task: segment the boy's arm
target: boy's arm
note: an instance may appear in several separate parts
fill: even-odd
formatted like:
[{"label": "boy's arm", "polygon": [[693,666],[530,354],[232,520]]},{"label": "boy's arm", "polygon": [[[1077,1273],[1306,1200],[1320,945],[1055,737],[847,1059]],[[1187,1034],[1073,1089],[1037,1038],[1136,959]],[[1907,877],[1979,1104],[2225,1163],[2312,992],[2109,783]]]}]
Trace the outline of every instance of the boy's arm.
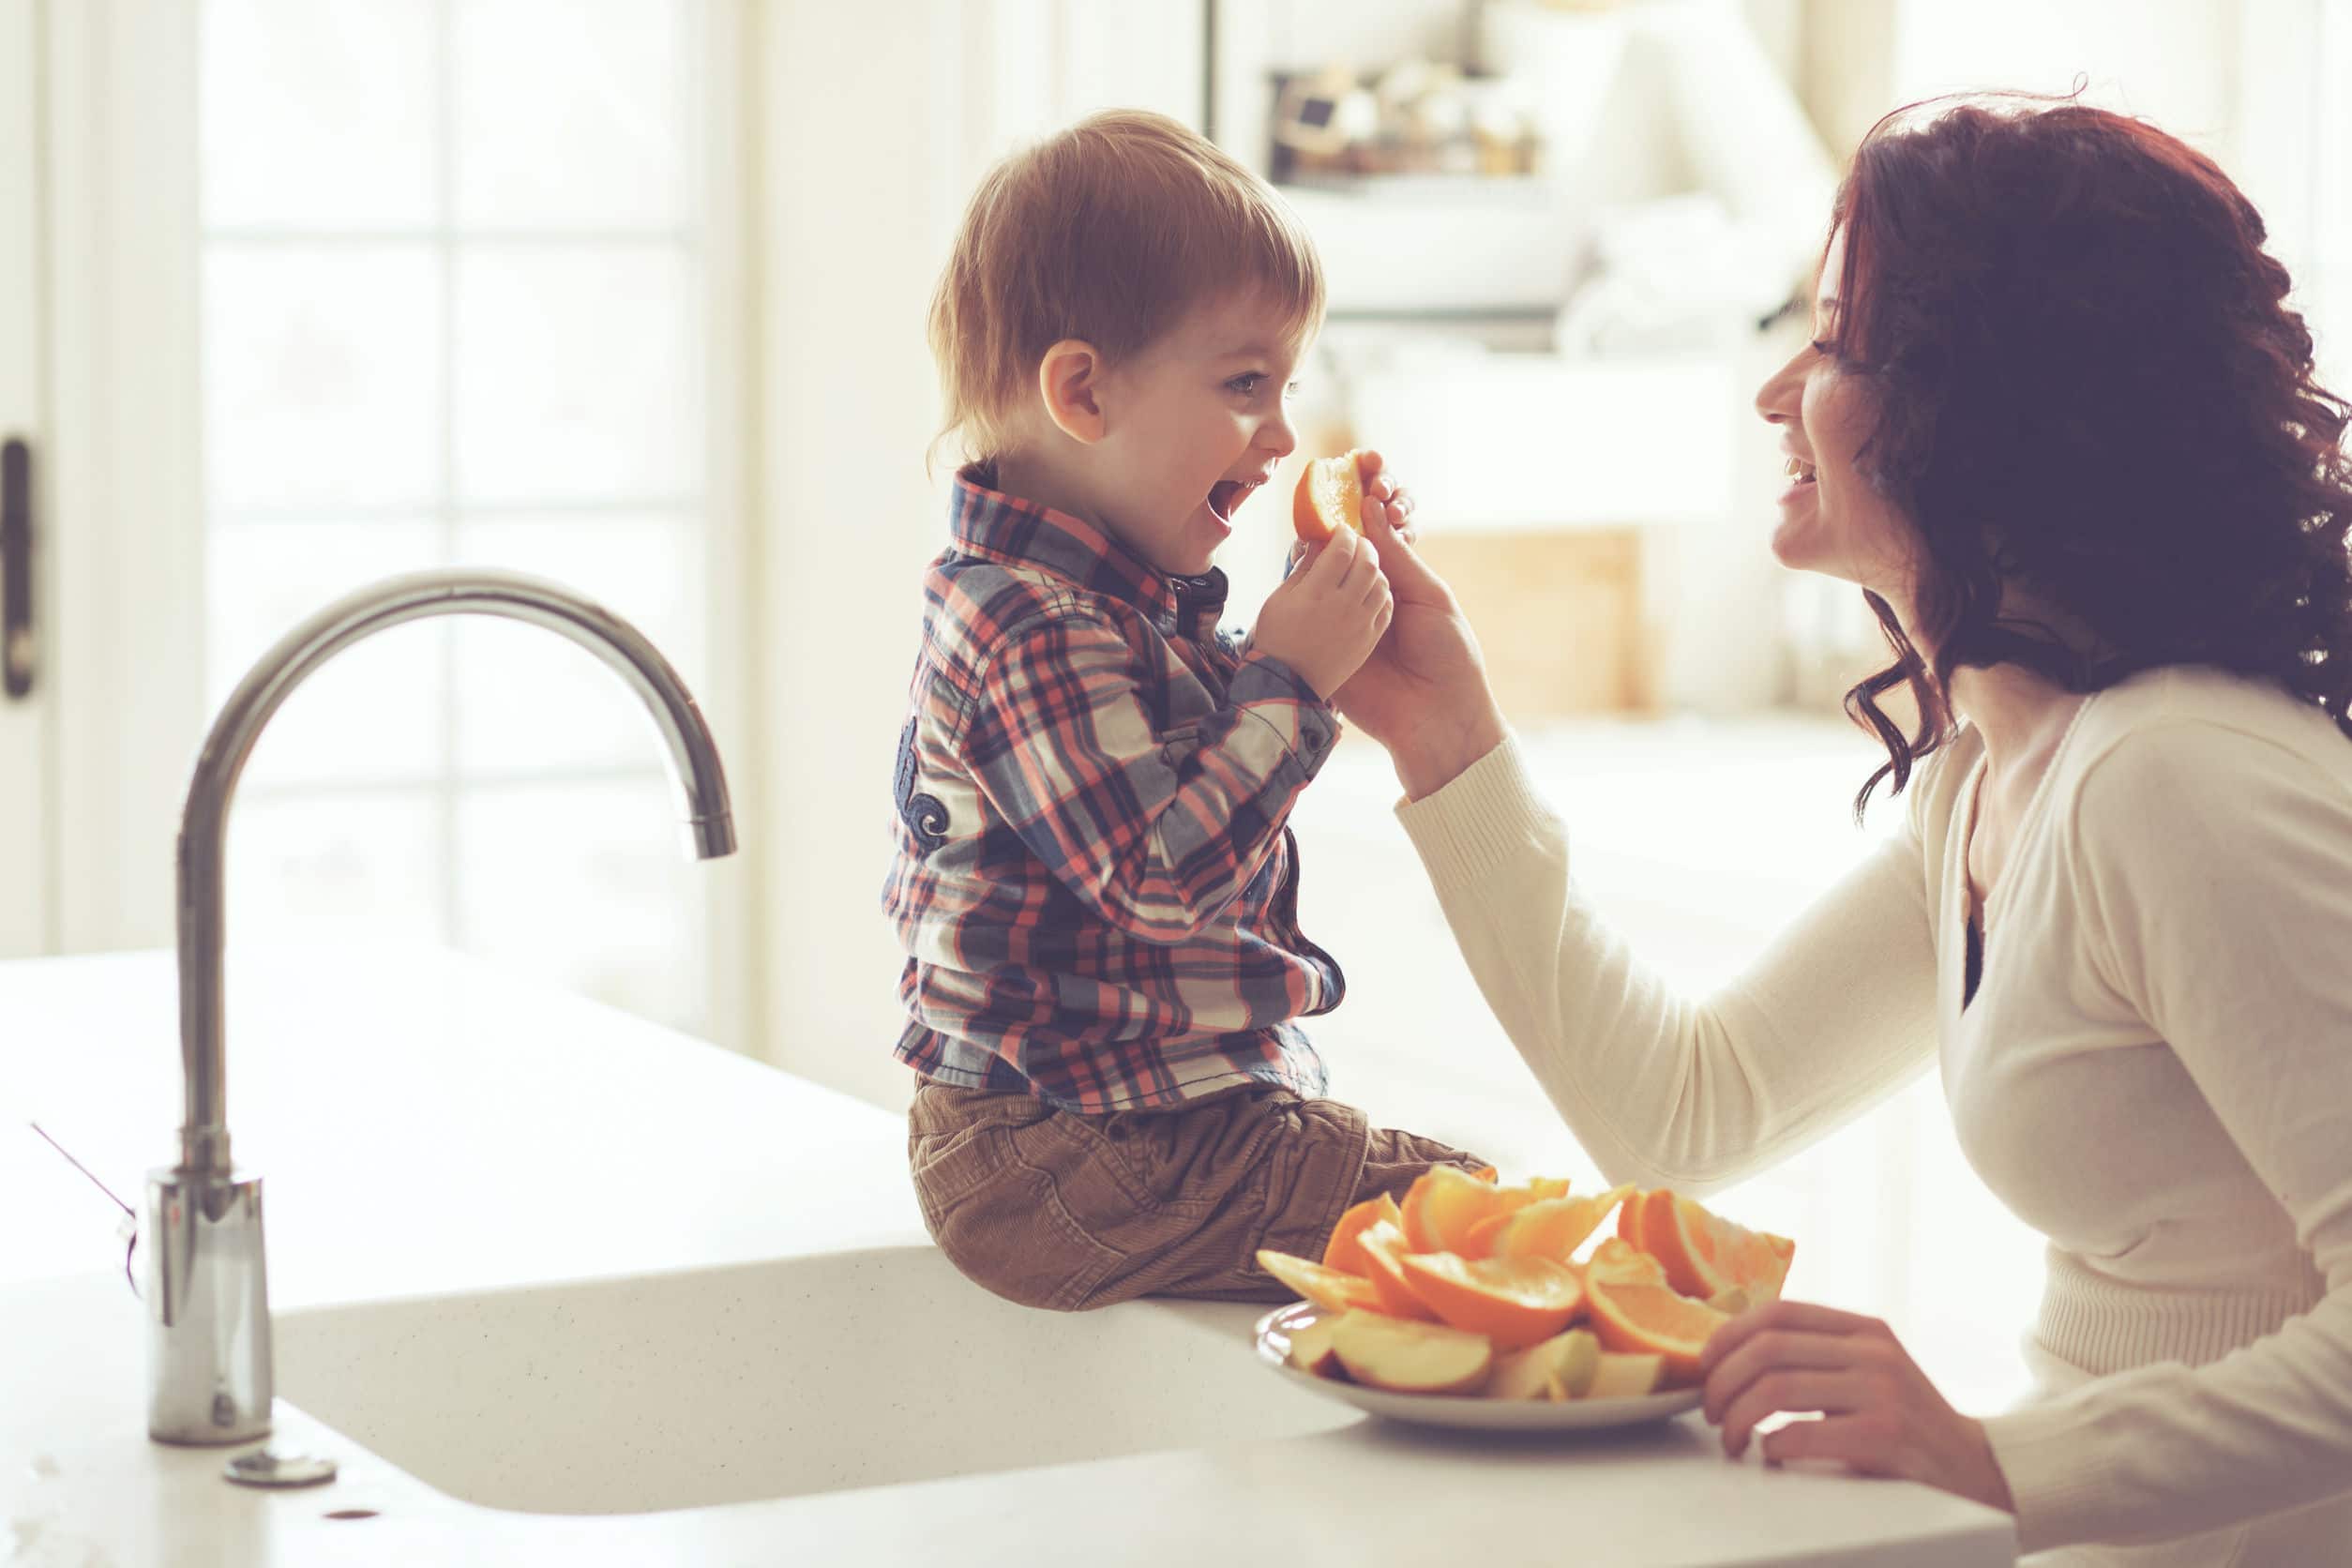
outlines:
[{"label": "boy's arm", "polygon": [[1335,739],[1337,716],[1286,664],[1250,653],[1232,677],[1225,701],[1184,734],[1157,733],[1130,645],[1112,627],[1093,619],[1063,615],[1040,622],[1010,637],[988,666],[965,726],[960,748],[985,796],[1040,859],[1099,916],[1140,941],[1173,943],[1198,934],[1248,884],[1276,843],[1297,793],[1321,766]]}]

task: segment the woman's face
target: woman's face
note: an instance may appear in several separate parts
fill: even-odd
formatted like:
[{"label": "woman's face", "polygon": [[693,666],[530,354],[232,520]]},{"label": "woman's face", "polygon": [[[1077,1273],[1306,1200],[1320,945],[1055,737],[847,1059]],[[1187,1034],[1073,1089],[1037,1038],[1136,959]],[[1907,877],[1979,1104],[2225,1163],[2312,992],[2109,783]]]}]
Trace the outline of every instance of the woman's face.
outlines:
[{"label": "woman's face", "polygon": [[1866,484],[1856,465],[1856,454],[1869,429],[1871,384],[1866,378],[1847,372],[1830,350],[1840,328],[1840,302],[1834,297],[1846,248],[1843,229],[1833,234],[1815,293],[1811,342],[1768,380],[1756,394],[1756,408],[1766,421],[1781,428],[1781,446],[1794,481],[1778,501],[1779,520],[1771,542],[1774,554],[1786,566],[1836,577],[1878,593],[1900,610],[1908,606],[1913,529],[1899,511]]}]

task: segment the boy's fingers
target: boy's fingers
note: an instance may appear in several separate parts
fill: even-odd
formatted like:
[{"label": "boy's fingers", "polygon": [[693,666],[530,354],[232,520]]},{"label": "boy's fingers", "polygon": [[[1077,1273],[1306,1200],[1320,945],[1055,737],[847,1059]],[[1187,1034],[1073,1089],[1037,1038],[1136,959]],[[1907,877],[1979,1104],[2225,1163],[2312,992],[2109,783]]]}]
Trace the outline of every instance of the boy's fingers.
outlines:
[{"label": "boy's fingers", "polygon": [[1330,587],[1343,581],[1360,549],[1362,541],[1353,531],[1342,529],[1336,532],[1318,548],[1307,570],[1321,586]]}]

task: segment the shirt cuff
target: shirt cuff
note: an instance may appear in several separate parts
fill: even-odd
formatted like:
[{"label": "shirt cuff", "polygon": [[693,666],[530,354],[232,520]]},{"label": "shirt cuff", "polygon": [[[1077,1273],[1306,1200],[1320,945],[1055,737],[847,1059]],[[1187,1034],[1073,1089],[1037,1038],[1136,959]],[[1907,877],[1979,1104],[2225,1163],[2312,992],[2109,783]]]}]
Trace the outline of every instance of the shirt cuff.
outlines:
[{"label": "shirt cuff", "polygon": [[1310,779],[1320,768],[1337,741],[1340,729],[1339,716],[1292,668],[1278,658],[1253,650],[1244,656],[1228,686],[1227,701],[1274,730]]},{"label": "shirt cuff", "polygon": [[1526,863],[1530,849],[1561,843],[1566,831],[1527,770],[1525,757],[1515,735],[1508,738],[1440,789],[1417,801],[1399,801],[1395,813],[1440,892],[1480,883],[1493,871]]},{"label": "shirt cuff", "polygon": [[2063,1399],[2048,1403],[2031,1404],[1982,1420],[1984,1432],[2011,1494],[2020,1554],[2106,1537],[2115,1530],[2116,1496],[2104,1455],[2095,1441],[2087,1440],[2085,1413]]}]

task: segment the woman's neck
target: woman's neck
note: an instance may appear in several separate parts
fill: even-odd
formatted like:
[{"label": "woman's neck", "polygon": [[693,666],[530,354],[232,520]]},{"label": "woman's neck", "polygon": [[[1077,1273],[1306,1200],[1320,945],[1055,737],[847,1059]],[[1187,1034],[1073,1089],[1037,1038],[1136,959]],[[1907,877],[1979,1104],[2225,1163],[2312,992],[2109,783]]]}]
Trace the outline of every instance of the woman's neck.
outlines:
[{"label": "woman's neck", "polygon": [[2006,663],[1988,667],[1965,667],[1953,671],[1950,685],[1955,715],[1975,726],[1984,741],[1989,775],[1995,781],[2008,778],[2044,761],[2084,698],[2040,672],[2019,665]]}]

